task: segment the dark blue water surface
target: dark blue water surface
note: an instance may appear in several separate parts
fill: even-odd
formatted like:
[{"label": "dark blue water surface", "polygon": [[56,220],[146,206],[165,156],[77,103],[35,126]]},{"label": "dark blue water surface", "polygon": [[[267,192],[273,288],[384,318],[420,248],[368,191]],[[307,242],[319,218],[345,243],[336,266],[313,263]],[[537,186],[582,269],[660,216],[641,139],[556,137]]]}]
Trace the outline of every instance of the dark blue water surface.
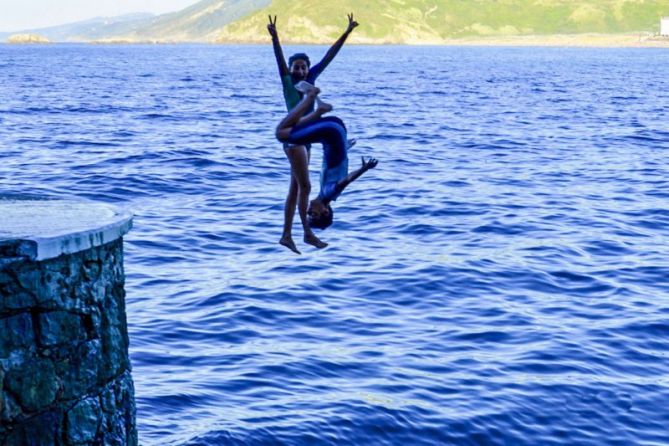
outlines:
[{"label": "dark blue water surface", "polygon": [[[290,169],[273,131],[285,108],[270,46],[73,46],[0,47],[0,191],[96,199],[135,211],[135,229],[126,237],[127,311],[142,445],[436,445],[534,445],[669,444],[669,51],[636,49],[346,47],[318,82],[359,143],[351,152],[351,167],[357,167],[361,155],[377,156],[381,164],[349,188],[336,204],[335,225],[319,235],[331,245],[321,252],[303,244],[301,227],[294,229],[301,257],[278,246]],[[315,145],[311,164],[315,191],[322,150]],[[327,48],[310,47],[307,51],[317,60]]]}]

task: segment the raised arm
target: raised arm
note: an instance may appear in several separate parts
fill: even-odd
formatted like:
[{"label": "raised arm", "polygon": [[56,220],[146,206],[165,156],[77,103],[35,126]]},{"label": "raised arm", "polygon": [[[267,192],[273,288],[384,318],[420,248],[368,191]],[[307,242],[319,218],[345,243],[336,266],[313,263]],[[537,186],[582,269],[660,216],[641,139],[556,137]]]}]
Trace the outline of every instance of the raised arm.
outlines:
[{"label": "raised arm", "polygon": [[349,21],[348,26],[346,30],[336,42],[332,45],[323,58],[317,65],[320,67],[320,71],[324,70],[329,64],[336,56],[341,48],[345,42],[350,33],[358,26],[358,22],[353,19],[353,13],[347,15]]},{"label": "raised arm", "polygon": [[343,179],[338,182],[336,187],[339,192],[343,191],[347,186],[357,179],[364,173],[369,170],[375,168],[378,163],[378,160],[370,157],[367,161],[364,157],[361,157],[362,161],[362,166],[353,172],[349,174]]},{"label": "raised arm", "polygon": [[281,46],[276,28],[276,15],[273,19],[271,15],[269,17],[269,22],[267,26],[268,31],[271,36],[274,52],[276,59],[279,71],[279,73],[282,78],[286,75],[289,74],[289,70],[285,60]]}]

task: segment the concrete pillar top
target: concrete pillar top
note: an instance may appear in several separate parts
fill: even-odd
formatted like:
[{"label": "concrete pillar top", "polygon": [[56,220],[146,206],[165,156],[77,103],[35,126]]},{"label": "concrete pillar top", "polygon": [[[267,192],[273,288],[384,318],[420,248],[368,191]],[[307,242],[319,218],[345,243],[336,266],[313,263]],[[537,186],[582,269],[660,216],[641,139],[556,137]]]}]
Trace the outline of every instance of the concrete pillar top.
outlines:
[{"label": "concrete pillar top", "polygon": [[132,213],[118,209],[111,205],[85,201],[44,199],[44,198],[8,196],[0,196],[0,258],[26,257],[39,261],[57,257],[63,254],[70,254],[112,242],[127,233],[132,227]]}]

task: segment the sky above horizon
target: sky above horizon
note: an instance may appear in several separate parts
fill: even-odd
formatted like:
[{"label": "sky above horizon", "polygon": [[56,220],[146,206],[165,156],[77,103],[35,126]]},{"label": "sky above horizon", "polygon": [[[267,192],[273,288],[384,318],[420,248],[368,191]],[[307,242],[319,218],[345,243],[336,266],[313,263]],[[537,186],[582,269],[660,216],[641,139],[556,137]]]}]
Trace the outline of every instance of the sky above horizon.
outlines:
[{"label": "sky above horizon", "polygon": [[129,13],[146,12],[160,14],[179,10],[196,3],[198,0],[49,0],[0,0],[0,32],[9,32],[40,28],[85,20],[97,17],[111,17]]}]

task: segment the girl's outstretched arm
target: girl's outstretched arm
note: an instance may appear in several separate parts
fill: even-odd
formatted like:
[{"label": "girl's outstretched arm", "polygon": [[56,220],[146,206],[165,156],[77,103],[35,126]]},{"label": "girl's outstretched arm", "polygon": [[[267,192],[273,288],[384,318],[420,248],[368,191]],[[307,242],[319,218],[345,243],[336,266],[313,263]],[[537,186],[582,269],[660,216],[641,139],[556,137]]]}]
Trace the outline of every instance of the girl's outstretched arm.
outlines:
[{"label": "girl's outstretched arm", "polygon": [[377,159],[371,157],[367,160],[363,157],[361,157],[362,161],[362,166],[353,172],[349,174],[343,179],[338,182],[336,187],[339,192],[341,192],[350,184],[357,179],[364,173],[369,170],[375,168],[378,163]]},{"label": "girl's outstretched arm", "polygon": [[350,33],[359,25],[358,22],[353,19],[353,13],[347,15],[349,22],[346,30],[336,42],[332,45],[323,58],[317,65],[312,68],[312,70],[315,69],[321,72],[329,65],[336,56],[342,47]]},{"label": "girl's outstretched arm", "polygon": [[277,17],[272,18],[271,14],[269,17],[269,22],[267,26],[268,31],[271,36],[272,40],[273,47],[280,76],[282,78],[290,72],[286,63],[280,43],[276,26]]}]

